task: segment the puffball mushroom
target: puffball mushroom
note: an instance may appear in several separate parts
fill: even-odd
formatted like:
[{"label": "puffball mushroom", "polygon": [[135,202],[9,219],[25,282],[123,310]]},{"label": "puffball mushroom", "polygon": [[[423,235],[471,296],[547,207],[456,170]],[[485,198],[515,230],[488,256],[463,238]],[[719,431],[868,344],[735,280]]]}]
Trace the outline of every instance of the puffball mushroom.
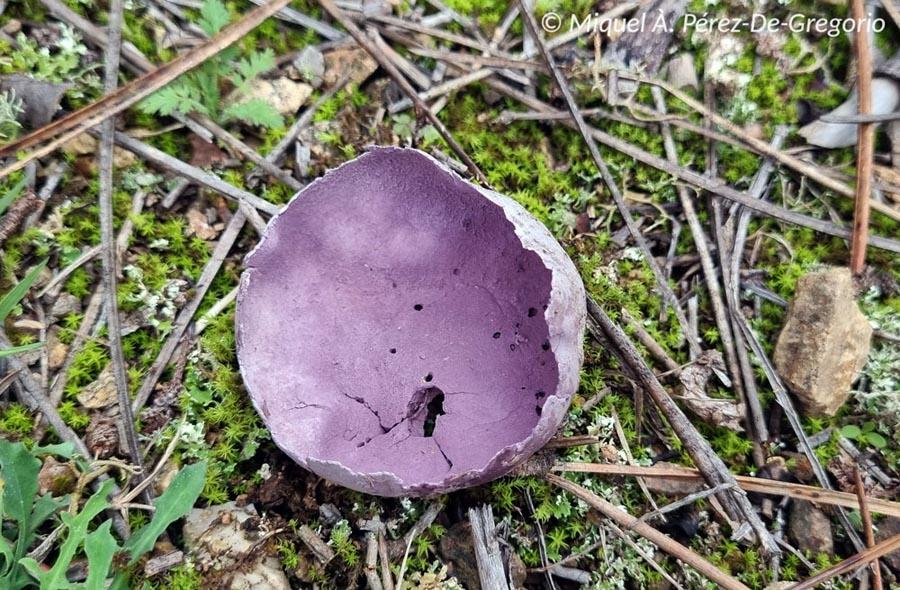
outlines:
[{"label": "puffball mushroom", "polygon": [[238,359],[245,384],[275,443],[296,462],[325,479],[356,490],[383,496],[427,496],[483,483],[502,476],[544,446],[560,425],[578,385],[586,314],[584,289],[574,265],[547,229],[512,199],[467,182],[432,157],[415,149],[377,148],[329,172],[298,193],[268,227],[258,246],[247,256],[239,290],[236,321]]}]

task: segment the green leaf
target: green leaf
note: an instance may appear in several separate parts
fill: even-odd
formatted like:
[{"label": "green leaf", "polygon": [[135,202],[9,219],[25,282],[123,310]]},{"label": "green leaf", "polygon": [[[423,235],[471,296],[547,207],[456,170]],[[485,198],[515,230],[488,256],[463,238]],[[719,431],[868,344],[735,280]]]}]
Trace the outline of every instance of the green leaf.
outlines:
[{"label": "green leaf", "polygon": [[88,535],[85,541],[85,551],[89,563],[88,577],[85,583],[85,590],[104,590],[105,582],[109,574],[110,567],[115,553],[118,549],[118,545],[110,532],[111,520],[107,520],[92,533]]},{"label": "green leaf", "polygon": [[[111,492],[115,482],[111,479],[107,479],[100,487],[85,503],[81,511],[74,516],[66,512],[60,514],[61,519],[68,530],[66,538],[59,550],[53,566],[48,572],[43,572],[37,576],[40,580],[41,590],[55,590],[67,584],[66,573],[78,549],[85,540],[90,522],[101,512],[110,506],[106,498]],[[33,569],[29,569],[34,574]]]},{"label": "green leaf", "polygon": [[123,548],[131,554],[133,563],[152,549],[157,539],[172,522],[188,514],[192,509],[204,486],[206,470],[206,462],[200,462],[183,468],[175,477],[164,493],[156,501],[156,508],[151,522],[132,536],[125,544]]},{"label": "green leaf", "polygon": [[59,508],[68,503],[68,497],[64,500],[58,500],[48,493],[38,498],[34,505],[29,526],[28,535],[30,537],[35,535],[39,527]]},{"label": "green leaf", "polygon": [[25,278],[21,281],[0,300],[0,322],[4,321],[14,307],[23,299],[25,294],[36,279],[48,261],[45,259],[31,270]]},{"label": "green leaf", "polygon": [[865,440],[873,447],[877,449],[884,449],[887,445],[887,441],[881,434],[874,432],[866,432],[865,435]]},{"label": "green leaf", "polygon": [[187,114],[195,111],[205,114],[209,114],[207,109],[201,100],[200,92],[193,85],[180,82],[175,82],[150,95],[139,103],[139,108],[149,114],[159,114],[167,116],[175,112]]},{"label": "green leaf", "polygon": [[75,451],[74,444],[69,442],[52,444],[42,446],[36,445],[31,449],[31,454],[35,456],[46,455],[53,455],[64,458],[69,459],[73,457]]},{"label": "green leaf", "polygon": [[216,34],[230,22],[231,18],[226,6],[221,0],[204,0],[201,10],[201,17],[197,24],[207,35],[212,36]]},{"label": "green leaf", "polygon": [[237,92],[242,92],[248,84],[254,81],[258,76],[275,68],[276,65],[274,53],[271,49],[267,49],[261,52],[255,52],[251,54],[246,58],[240,60],[237,65],[237,70],[234,81],[237,88]]},{"label": "green leaf", "polygon": [[33,343],[0,350],[0,358],[36,349],[42,347],[46,343],[40,342]]},{"label": "green leaf", "polygon": [[13,443],[0,439],[0,482],[2,482],[4,503],[3,504],[4,515],[13,519],[18,523],[20,534],[24,534],[30,529],[30,525],[33,503],[38,493],[38,475],[42,464],[20,443]]},{"label": "green leaf", "polygon": [[284,126],[283,119],[274,107],[266,101],[257,98],[248,100],[228,107],[222,113],[224,120],[239,120],[247,123],[264,127],[275,128],[280,128]]},{"label": "green leaf", "polygon": [[22,193],[27,181],[27,177],[23,177],[20,181],[7,192],[0,200],[0,214],[2,214],[17,197]]},{"label": "green leaf", "polygon": [[850,424],[852,425],[847,425],[841,428],[840,432],[843,437],[850,439],[856,439],[862,434],[862,430],[858,426]]}]

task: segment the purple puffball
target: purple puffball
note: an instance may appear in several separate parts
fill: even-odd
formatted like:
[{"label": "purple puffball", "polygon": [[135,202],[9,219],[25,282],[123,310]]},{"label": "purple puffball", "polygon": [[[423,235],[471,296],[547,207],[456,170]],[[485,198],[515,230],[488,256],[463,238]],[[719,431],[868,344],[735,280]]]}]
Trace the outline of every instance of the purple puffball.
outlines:
[{"label": "purple puffball", "polygon": [[238,358],[244,382],[275,443],[296,462],[324,478],[358,491],[385,496],[427,496],[487,482],[503,475],[544,446],[560,426],[577,387],[583,355],[586,295],[576,268],[549,231],[512,199],[465,181],[429,155],[415,149],[377,148],[331,171],[302,190],[269,225],[259,245],[247,256],[239,290],[236,320]]}]

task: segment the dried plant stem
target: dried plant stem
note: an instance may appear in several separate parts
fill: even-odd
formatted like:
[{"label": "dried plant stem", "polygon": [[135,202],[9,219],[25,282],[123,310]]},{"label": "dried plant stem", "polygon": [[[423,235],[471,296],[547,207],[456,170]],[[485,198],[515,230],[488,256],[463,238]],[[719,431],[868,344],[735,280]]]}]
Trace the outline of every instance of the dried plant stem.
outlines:
[{"label": "dried plant stem", "polygon": [[[863,526],[865,537],[866,545],[869,549],[875,545],[875,540],[871,515],[868,506],[868,500],[866,496],[864,482],[859,468],[855,466],[854,471],[855,484]],[[874,560],[871,565],[873,577],[873,590],[882,590],[883,588],[879,560]]]},{"label": "dried plant stem", "polygon": [[[874,140],[874,125],[870,123],[860,123],[858,127],[857,156],[857,182],[856,186],[853,231],[851,242],[850,271],[856,276],[864,271],[869,220],[869,203],[871,192]],[[855,39],[857,67],[858,113],[863,116],[871,114],[872,102],[872,58],[869,43],[869,32],[867,26],[861,26],[856,32]],[[851,0],[851,7],[854,19],[859,22],[867,17],[863,0]]]},{"label": "dried plant stem", "polygon": [[[694,207],[693,199],[687,188],[679,184],[675,188],[699,256],[716,325],[719,331],[725,354],[725,360],[734,390],[747,412],[751,411],[743,385],[728,308],[723,297],[718,273],[711,254],[707,236]],[[662,131],[665,152],[669,161],[676,165],[679,161],[679,155],[669,125],[663,122],[660,126]],[[665,100],[660,89],[653,87],[652,92],[658,111],[666,114]],[[745,425],[754,435],[756,419],[748,414],[745,418]]]},{"label": "dried plant stem", "polygon": [[864,566],[900,548],[900,535],[897,535],[860,552],[849,558],[805,580],[787,588],[784,590],[807,590],[815,588],[836,577]]},{"label": "dried plant stem", "polygon": [[240,188],[234,186],[213,175],[169,155],[157,149],[122,132],[116,132],[115,139],[117,144],[133,152],[145,160],[163,168],[172,171],[181,176],[220,193],[229,198],[239,202],[243,201],[264,213],[271,215],[278,213],[280,207]]},{"label": "dried plant stem", "polygon": [[0,147],[0,157],[12,156],[21,151],[40,145],[0,170],[0,178],[4,178],[10,174],[25,167],[29,162],[46,155],[73,138],[123,111],[172,81],[180,75],[198,66],[230,45],[289,3],[289,0],[272,0],[266,4],[250,11],[240,20],[226,27],[218,34],[190,51],[179,56],[153,71],[121,87],[117,91],[31,133]]},{"label": "dried plant stem", "polygon": [[578,107],[567,82],[557,66],[532,13],[528,9],[523,0],[519,0],[520,6],[520,13],[538,48],[539,52],[550,71],[553,79],[563,96],[576,128],[581,134],[608,190],[613,198],[619,213],[622,217],[631,235],[643,254],[645,261],[652,271],[660,291],[667,303],[671,305],[681,326],[685,338],[692,353],[700,355],[700,345],[689,336],[687,319],[664,274],[653,256],[647,243],[635,222],[621,194],[615,181],[599,151],[597,144],[586,123]]},{"label": "dried plant stem", "polygon": [[[734,476],[738,486],[745,491],[780,496],[849,508],[859,508],[858,496],[853,494],[788,482],[745,476]],[[612,476],[626,475],[647,478],[660,478],[664,479],[701,481],[704,477],[698,470],[684,467],[672,466],[635,466],[612,464],[562,462],[554,466],[553,470],[561,472],[586,472]],[[886,515],[900,517],[900,503],[872,498],[868,498],[868,506],[872,511]]]},{"label": "dried plant stem", "polygon": [[[486,176],[452,136],[443,123],[419,97],[416,91],[388,57],[378,48],[378,42],[371,39],[331,0],[319,0],[320,5],[347,30],[350,34],[396,82],[407,97],[412,100],[419,112],[424,115],[440,134],[472,174],[485,185],[490,186]],[[377,35],[377,30],[371,29],[372,34]]]},{"label": "dried plant stem", "polygon": [[[99,182],[98,195],[101,239],[102,281],[104,289],[110,360],[117,396],[122,430],[130,459],[140,479],[143,472],[143,458],[135,427],[122,342],[117,295],[117,267],[118,257],[113,225],[114,221],[113,202],[114,182],[113,161],[115,118],[107,118],[101,125],[101,136],[99,144],[98,178]],[[105,68],[105,92],[110,96],[118,86],[119,64],[123,10],[122,0],[111,0],[109,13],[108,38]],[[148,488],[144,496],[145,503],[153,504]]]},{"label": "dried plant stem", "polygon": [[629,529],[654,543],[662,550],[685,563],[725,589],[730,590],[750,590],[747,586],[723,571],[694,552],[647,524],[642,522],[610,503],[575,483],[561,477],[552,474],[548,474],[544,477],[551,483],[571,493],[579,498],[624,529]]},{"label": "dried plant stem", "polygon": [[[613,351],[667,419],[672,429],[683,443],[685,449],[694,461],[711,487],[726,483],[735,483],[735,477],[668,394],[645,363],[637,350],[621,329],[613,322],[592,298],[587,297],[589,323],[596,336],[610,344]],[[778,555],[780,551],[763,523],[744,494],[739,489],[731,489],[717,495],[730,519],[736,522],[747,523],[754,532],[763,550],[769,555]]]},{"label": "dried plant stem", "polygon": [[132,404],[133,412],[138,412],[147,401],[165,370],[178,345],[185,333],[203,298],[246,222],[246,217],[242,211],[238,209],[219,238],[215,248],[194,287],[194,296],[180,312],[156,359],[147,374]]}]

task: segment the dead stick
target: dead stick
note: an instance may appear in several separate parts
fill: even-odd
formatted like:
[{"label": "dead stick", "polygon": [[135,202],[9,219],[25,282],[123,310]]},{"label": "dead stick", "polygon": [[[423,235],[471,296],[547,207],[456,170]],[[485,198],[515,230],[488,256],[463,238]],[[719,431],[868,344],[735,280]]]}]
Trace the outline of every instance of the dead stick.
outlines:
[{"label": "dead stick", "polygon": [[[735,340],[729,316],[729,308],[722,294],[722,289],[719,282],[719,274],[713,261],[707,237],[694,206],[692,196],[688,189],[681,185],[676,185],[676,190],[697,251],[700,257],[701,265],[706,284],[715,321],[720,333],[724,351],[726,364],[733,386],[738,398],[743,404],[746,412],[745,423],[748,430],[755,434],[756,420],[749,413],[751,409],[743,383],[735,345]],[[670,126],[666,123],[660,123],[666,156],[672,163],[677,165],[679,161],[679,154],[672,135]],[[666,115],[666,105],[662,92],[657,88],[651,88],[658,111]]]},{"label": "dead stick", "polygon": [[246,222],[246,216],[239,208],[234,214],[226,229],[221,235],[215,248],[194,287],[195,295],[180,312],[157,357],[143,381],[139,390],[132,404],[132,408],[135,413],[139,411],[150,396],[166,368],[181,339],[184,335],[203,298]]},{"label": "dead stick", "polygon": [[[874,125],[870,123],[861,123],[858,127],[857,172],[853,229],[851,245],[850,267],[852,274],[859,275],[864,271],[869,220],[869,202],[871,191],[874,139]],[[871,114],[872,96],[872,60],[868,38],[869,34],[867,26],[861,26],[856,32],[855,39],[857,63],[858,112],[861,116]],[[867,17],[863,0],[851,0],[851,6],[854,19],[858,22],[864,22]]]},{"label": "dead stick", "polygon": [[419,97],[416,91],[391,61],[378,49],[377,44],[367,37],[363,31],[331,0],[319,0],[320,5],[349,32],[359,45],[365,49],[376,61],[394,80],[405,94],[412,100],[418,110],[427,118],[473,175],[486,186],[490,184],[481,170],[452,136],[449,131],[436,115]]},{"label": "dead stick", "polygon": [[[592,298],[587,297],[588,317],[597,324],[606,340],[611,344],[616,354],[650,396],[665,417],[710,486],[714,487],[724,483],[735,483],[734,475],[730,473],[722,460],[712,449],[661,385],[631,342],[618,326],[612,321]],[[718,496],[730,518],[737,522],[747,522],[753,530],[766,554],[778,555],[780,551],[763,523],[741,490],[731,489]]]},{"label": "dead stick", "polygon": [[[138,484],[143,478],[143,458],[134,423],[121,332],[117,295],[117,251],[113,225],[114,221],[113,202],[114,180],[113,161],[115,118],[108,118],[102,123],[99,147],[99,186],[98,193],[102,254],[102,279],[104,287],[110,358],[126,446],[132,463],[136,469]],[[108,95],[114,93],[118,83],[123,15],[122,0],[111,0],[109,12],[108,39],[105,68],[105,91]],[[149,488],[145,488],[143,498],[145,504],[153,504]]]},{"label": "dead stick", "polygon": [[664,274],[653,256],[647,243],[636,224],[620,192],[578,107],[567,82],[557,66],[532,13],[528,9],[523,0],[519,0],[520,13],[555,81],[564,98],[575,127],[581,134],[608,190],[613,198],[619,213],[625,222],[632,237],[643,253],[645,261],[653,273],[660,291],[664,298],[673,308],[691,352],[700,355],[700,346],[689,334],[687,319]]},{"label": "dead stick", "polygon": [[721,570],[701,556],[646,523],[639,522],[636,518],[575,483],[553,474],[548,474],[544,477],[551,483],[575,495],[624,529],[629,529],[656,544],[659,548],[693,568],[709,579],[727,590],[750,590],[747,586]]},{"label": "dead stick", "polygon": [[[745,491],[787,497],[849,508],[859,508],[858,498],[853,494],[806,485],[746,476],[734,476],[738,486]],[[635,466],[611,464],[583,463],[564,462],[554,466],[553,470],[561,472],[585,472],[613,476],[626,475],[647,478],[656,478],[701,481],[704,477],[698,470],[684,467],[672,466]],[[885,515],[900,517],[900,503],[871,498],[867,500],[870,510]]]},{"label": "dead stick", "polygon": [[272,1],[247,13],[245,17],[227,27],[206,42],[149,73],[121,87],[115,92],[25,136],[0,147],[0,157],[8,157],[35,146],[43,145],[21,156],[13,163],[0,170],[0,178],[4,178],[13,172],[21,169],[30,162],[49,153],[78,135],[123,111],[169,83],[180,75],[200,65],[232,44],[273,14],[288,4],[290,0],[270,0]]},{"label": "dead stick", "polygon": [[836,577],[866,565],[900,548],[900,534],[856,554],[808,579],[789,587],[784,590],[808,590],[816,587]]},{"label": "dead stick", "polygon": [[[868,508],[868,503],[865,491],[865,487],[861,473],[858,467],[854,467],[855,484],[865,536],[866,544],[868,548],[874,547],[875,543],[871,514]],[[882,590],[883,586],[882,581],[879,561],[875,560],[871,565],[873,576],[873,590]]]}]

